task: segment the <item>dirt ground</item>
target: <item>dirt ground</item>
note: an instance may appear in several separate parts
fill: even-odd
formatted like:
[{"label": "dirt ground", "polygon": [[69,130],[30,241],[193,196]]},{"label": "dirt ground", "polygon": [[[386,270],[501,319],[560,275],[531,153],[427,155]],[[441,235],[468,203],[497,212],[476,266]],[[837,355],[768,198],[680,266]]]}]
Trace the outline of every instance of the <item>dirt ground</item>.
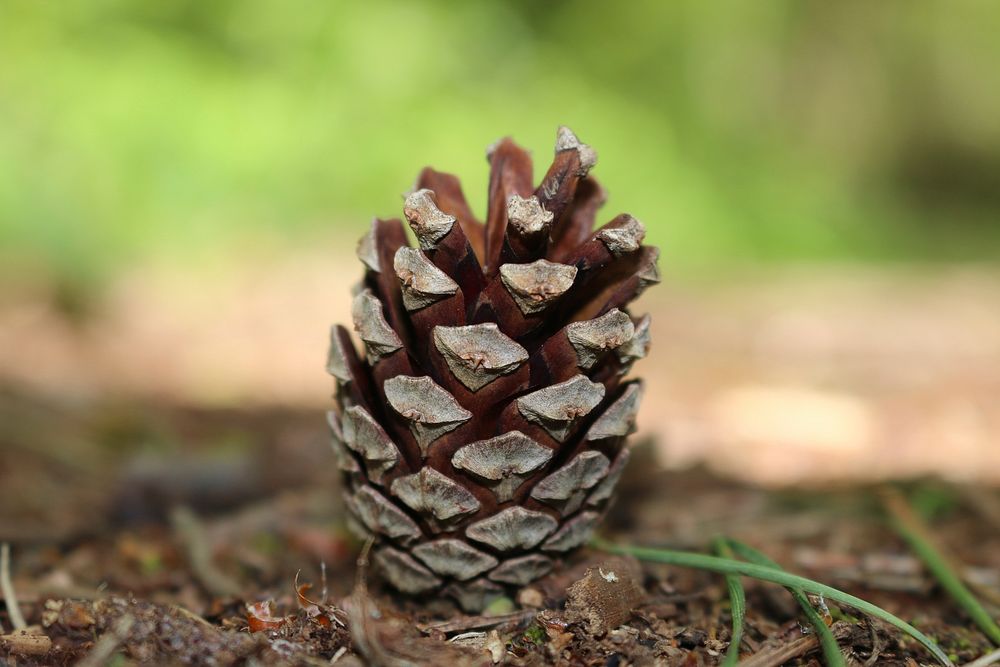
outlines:
[{"label": "dirt ground", "polygon": [[[246,270],[225,269],[218,281],[140,271],[82,310],[68,309],[45,289],[0,294],[0,542],[10,542],[10,579],[29,634],[14,633],[16,613],[0,600],[0,658],[10,664],[333,664],[717,665],[728,646],[731,618],[725,580],[718,575],[585,552],[515,598],[492,606],[487,617],[468,617],[446,600],[409,600],[388,593],[374,569],[359,578],[357,544],[346,530],[323,415],[331,383],[322,373],[325,326],[347,319],[345,291],[356,263],[301,256]],[[683,285],[664,284],[644,301],[654,320],[654,352],[637,369],[648,381],[637,448],[602,534],[615,543],[705,551],[717,534],[741,539],[794,572],[869,599],[933,636],[958,665],[995,649],[946,596],[886,521],[877,491],[891,478],[909,496],[961,574],[995,618],[1000,611],[1000,350],[1000,273],[984,267],[926,267],[879,271],[812,268]],[[790,595],[778,587],[745,579],[749,614],[740,652],[749,667],[820,664],[815,640]],[[830,622],[851,665],[930,665],[930,655],[892,629],[829,603]],[[588,567],[630,585],[615,603],[585,594],[590,584],[602,585]]]},{"label": "dirt ground", "polygon": [[[0,612],[0,655],[10,664],[129,664],[141,662],[199,664],[376,664],[649,665],[715,665],[730,638],[729,604],[724,579],[713,574],[631,561],[588,550],[515,599],[491,606],[488,617],[467,617],[446,600],[401,600],[384,589],[375,570],[367,574],[367,592],[357,589],[357,544],[344,529],[336,475],[330,463],[322,418],[311,410],[218,410],[104,401],[65,403],[9,390],[0,394],[2,456],[0,460],[0,539],[12,542],[12,584],[31,635],[13,635],[10,610]],[[935,638],[959,665],[991,651],[990,644],[943,594],[898,537],[886,525],[872,486],[817,485],[801,490],[770,491],[695,469],[669,472],[658,469],[654,443],[640,442],[603,533],[615,543],[702,550],[720,533],[752,544],[792,571],[864,597],[907,619]],[[936,537],[951,551],[963,574],[996,614],[1000,600],[1000,495],[995,490],[926,480],[903,485],[917,507],[930,517]],[[780,588],[746,579],[749,612],[742,652],[750,665],[819,665],[816,644],[790,596]],[[830,604],[834,632],[854,664],[901,665],[930,664],[931,658],[897,632]],[[618,608],[585,598],[566,605],[567,587],[584,577],[588,566],[633,582],[637,590]]]}]

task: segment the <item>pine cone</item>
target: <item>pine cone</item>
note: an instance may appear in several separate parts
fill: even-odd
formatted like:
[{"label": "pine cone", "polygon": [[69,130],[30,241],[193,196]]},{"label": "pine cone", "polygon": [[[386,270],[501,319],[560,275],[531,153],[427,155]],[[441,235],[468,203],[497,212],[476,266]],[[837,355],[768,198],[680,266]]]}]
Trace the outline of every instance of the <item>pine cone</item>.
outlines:
[{"label": "pine cone", "polygon": [[642,245],[645,229],[637,219],[623,213],[594,233],[595,214],[606,198],[604,189],[588,175],[597,155],[566,127],[558,129],[554,160],[538,187],[534,188],[530,155],[506,137],[487,149],[491,173],[486,225],[474,218],[455,176],[425,168],[402,209],[419,245],[411,248],[401,220],[375,220],[356,251],[366,270],[352,302],[353,327],[363,343],[364,357],[358,355],[346,328],[333,327],[327,369],[337,380],[337,409],[329,413],[337,461],[345,476],[345,499],[353,529],[376,539],[372,558],[381,573],[399,591],[414,594],[443,590],[469,611],[478,610],[507,588],[522,586],[552,570],[555,560],[587,541],[611,497],[629,455],[624,440],[633,430],[642,384],[622,378],[649,347],[649,317],[632,318],[625,306],[657,279],[657,248]]}]

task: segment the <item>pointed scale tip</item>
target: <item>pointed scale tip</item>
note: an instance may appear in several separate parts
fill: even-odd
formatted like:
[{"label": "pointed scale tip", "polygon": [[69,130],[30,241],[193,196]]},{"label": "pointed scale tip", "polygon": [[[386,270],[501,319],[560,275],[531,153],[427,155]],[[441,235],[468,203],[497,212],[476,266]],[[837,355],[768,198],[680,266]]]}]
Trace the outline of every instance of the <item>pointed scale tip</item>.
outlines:
[{"label": "pointed scale tip", "polygon": [[378,220],[373,220],[367,233],[359,239],[356,249],[356,255],[367,268],[377,273],[381,272],[378,251],[377,233],[378,227]]},{"label": "pointed scale tip", "polygon": [[526,236],[533,236],[547,229],[553,221],[553,213],[544,209],[536,196],[533,195],[525,199],[514,193],[507,201],[507,211],[509,224],[516,228],[519,233]]},{"label": "pointed scale tip", "polygon": [[447,214],[440,210],[434,200],[432,191],[426,188],[418,190],[407,195],[404,205],[404,215],[417,237],[421,248],[425,250],[431,250],[437,247],[438,243],[450,232],[456,221],[455,217]]},{"label": "pointed scale tip", "polygon": [[394,257],[394,270],[400,282],[404,307],[410,312],[418,310],[457,293],[459,285],[431,262],[420,249],[405,246],[399,248]]},{"label": "pointed scale tip", "polygon": [[572,285],[578,271],[575,266],[555,263],[540,259],[528,264],[504,264],[500,266],[501,280],[524,315],[532,315],[540,312],[565,293]]},{"label": "pointed scale tip", "polygon": [[590,146],[581,142],[573,131],[568,126],[559,126],[557,133],[555,148],[556,153],[568,150],[575,150],[579,153],[581,175],[585,175],[596,165],[597,159],[597,152]]},{"label": "pointed scale tip", "polygon": [[607,227],[600,230],[597,234],[597,238],[603,242],[613,256],[617,257],[637,251],[641,246],[646,234],[646,229],[642,222],[632,216],[625,214],[625,222],[615,227]]}]

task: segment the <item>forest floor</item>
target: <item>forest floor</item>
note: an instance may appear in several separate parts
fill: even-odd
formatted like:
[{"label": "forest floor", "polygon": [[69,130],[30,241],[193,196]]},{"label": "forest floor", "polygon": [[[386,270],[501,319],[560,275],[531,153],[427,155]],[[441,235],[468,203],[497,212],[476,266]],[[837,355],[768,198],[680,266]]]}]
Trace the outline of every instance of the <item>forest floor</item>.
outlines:
[{"label": "forest floor", "polygon": [[[373,569],[361,582],[356,564],[359,546],[344,529],[337,475],[330,461],[323,419],[312,410],[222,410],[124,402],[61,402],[9,389],[0,393],[0,540],[12,543],[10,579],[29,633],[15,634],[9,596],[0,608],[0,660],[19,665],[171,663],[200,664],[319,664],[704,665],[717,665],[729,644],[731,618],[725,579],[711,573],[638,562],[588,550],[518,597],[491,606],[488,617],[467,617],[446,600],[410,600],[391,595]],[[937,640],[957,664],[968,663],[994,649],[944,593],[884,520],[876,486],[821,485],[790,490],[768,490],[696,469],[666,472],[655,464],[652,443],[640,442],[602,534],[614,543],[706,551],[713,536],[724,535],[750,543],[791,571],[858,595],[906,619]],[[996,490],[925,480],[901,485],[995,617],[1000,601],[1000,495]],[[791,598],[782,588],[747,579],[748,616],[741,652],[748,665],[820,665],[817,643]],[[912,640],[845,607],[829,604],[830,622],[850,665],[930,665],[931,657]],[[565,605],[567,586],[584,577],[589,566],[634,582],[640,590],[617,611],[595,599]]]},{"label": "forest floor", "polygon": [[[527,592],[490,609],[491,618],[469,618],[446,601],[393,597],[370,570],[359,588],[358,545],[344,529],[339,487],[322,418],[331,383],[322,371],[324,330],[332,322],[349,320],[342,289],[356,278],[356,263],[305,254],[271,264],[254,262],[219,279],[143,273],[127,276],[98,301],[70,308],[57,293],[25,289],[0,293],[0,541],[11,544],[8,591],[0,591],[0,660],[12,664],[128,664],[136,662],[207,664],[458,664],[715,665],[731,638],[731,610],[725,578],[711,573],[619,559],[591,549]],[[902,617],[935,638],[958,665],[995,649],[946,595],[884,518],[884,479],[910,479],[898,484],[994,619],[1000,611],[1000,325],[1000,273],[991,267],[873,269],[850,267],[784,269],[680,286],[667,279],[639,305],[653,313],[654,352],[637,367],[647,385],[635,454],[602,532],[610,542],[707,552],[718,534],[748,543],[793,572],[858,595]],[[819,664],[816,643],[791,597],[782,588],[745,579],[749,613],[740,652],[750,667]],[[828,602],[831,622],[851,665],[929,665],[932,657],[897,631]],[[566,606],[567,589],[594,565],[643,591],[596,626],[579,615],[580,600]],[[10,590],[30,632],[15,634]]]}]

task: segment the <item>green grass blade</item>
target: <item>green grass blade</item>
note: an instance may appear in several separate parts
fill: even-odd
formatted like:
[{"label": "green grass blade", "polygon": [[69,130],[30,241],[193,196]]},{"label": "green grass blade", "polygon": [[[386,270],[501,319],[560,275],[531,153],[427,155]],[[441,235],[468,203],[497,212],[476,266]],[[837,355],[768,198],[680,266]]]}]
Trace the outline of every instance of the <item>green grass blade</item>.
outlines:
[{"label": "green grass blade", "polygon": [[925,525],[901,493],[895,490],[887,489],[882,492],[883,503],[888,513],[891,525],[921,560],[942,587],[994,644],[1000,647],[1000,628],[990,614],[964,584],[959,576],[950,565],[947,558],[934,546],[934,541]]},{"label": "green grass blade", "polygon": [[[738,575],[726,574],[725,578],[731,603],[732,637],[724,659],[721,663],[721,667],[734,667],[739,662],[740,646],[742,639],[746,609],[746,602],[745,591]],[[732,559],[733,552],[726,538],[720,536],[714,540],[713,545],[717,554],[722,557]]]},{"label": "green grass blade", "polygon": [[595,540],[592,545],[607,552],[623,555],[630,555],[642,560],[716,572],[723,574],[735,574],[754,578],[788,587],[795,587],[816,595],[821,595],[854,608],[893,625],[920,643],[943,665],[953,666],[946,654],[929,638],[913,626],[892,614],[869,602],[819,582],[761,565],[690,552],[617,545],[603,540]]},{"label": "green grass blade", "polygon": [[[797,587],[787,587],[788,591],[798,603],[817,635],[824,657],[824,661],[827,667],[846,667],[846,662],[835,637],[826,622],[815,609],[802,589]],[[783,570],[777,563],[761,552],[737,540],[729,539],[727,541],[732,550],[741,558],[750,562],[777,570]]]}]

